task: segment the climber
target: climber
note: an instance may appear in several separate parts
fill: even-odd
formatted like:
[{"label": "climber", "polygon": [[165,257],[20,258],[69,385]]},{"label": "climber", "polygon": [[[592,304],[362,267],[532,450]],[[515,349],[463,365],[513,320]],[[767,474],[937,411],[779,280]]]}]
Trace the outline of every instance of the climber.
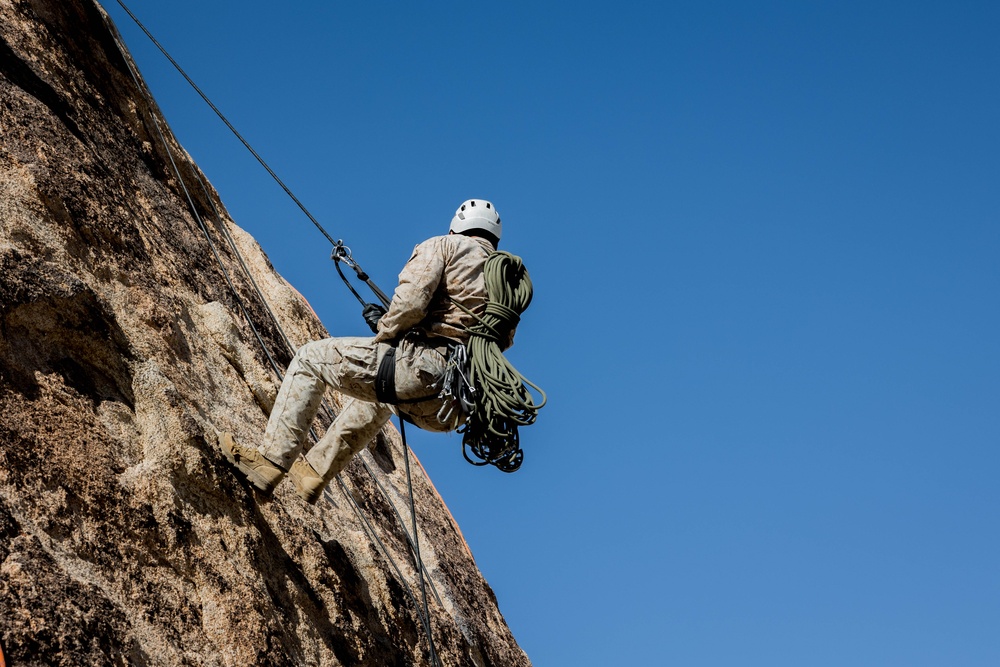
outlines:
[{"label": "climber", "polygon": [[[467,328],[476,320],[463,307],[478,315],[485,310],[487,296],[483,272],[486,260],[497,248],[501,234],[501,219],[492,203],[481,199],[463,201],[451,221],[448,235],[432,237],[417,246],[402,271],[388,310],[377,304],[366,304],[363,315],[375,337],[338,337],[306,343],[297,351],[286,372],[259,448],[241,446],[230,433],[221,433],[219,445],[229,461],[258,489],[270,494],[287,473],[301,498],[315,504],[330,480],[345,468],[351,457],[365,447],[388,421],[394,408],[408,420],[426,430],[441,432],[457,429],[461,422],[438,419],[447,398],[439,396],[450,353],[456,344],[464,344],[468,338]],[[349,397],[323,437],[309,450],[307,436],[327,386]],[[513,343],[513,331],[504,346]]]}]

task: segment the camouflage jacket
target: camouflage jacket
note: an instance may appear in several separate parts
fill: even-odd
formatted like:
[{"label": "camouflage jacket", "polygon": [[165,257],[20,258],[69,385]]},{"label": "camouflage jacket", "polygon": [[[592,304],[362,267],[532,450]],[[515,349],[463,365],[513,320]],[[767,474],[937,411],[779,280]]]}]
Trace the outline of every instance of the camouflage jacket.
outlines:
[{"label": "camouflage jacket", "polygon": [[475,319],[453,303],[451,298],[477,314],[483,314],[487,300],[483,271],[486,260],[493,251],[492,245],[484,239],[457,234],[432,237],[416,246],[411,257],[402,270],[388,311],[378,322],[377,342],[388,342],[396,339],[411,329],[431,335],[465,343],[468,337],[466,329],[475,323]]}]

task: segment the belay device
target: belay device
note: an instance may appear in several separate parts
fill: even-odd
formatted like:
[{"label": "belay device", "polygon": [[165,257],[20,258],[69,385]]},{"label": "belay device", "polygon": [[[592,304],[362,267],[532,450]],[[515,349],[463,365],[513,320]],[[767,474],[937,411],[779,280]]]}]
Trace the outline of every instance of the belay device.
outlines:
[{"label": "belay device", "polygon": [[[532,424],[547,400],[544,391],[519,373],[505,357],[502,350],[532,299],[532,283],[520,257],[498,250],[485,261],[484,276],[488,299],[485,312],[480,316],[453,300],[451,301],[477,321],[467,330],[470,335],[464,350],[459,344],[449,357],[449,376],[445,380],[442,395],[450,400],[452,408],[442,420],[454,419],[456,411],[464,413],[464,422],[457,430],[463,434],[463,455],[473,466],[492,465],[504,472],[513,472],[519,469],[524,457],[519,442],[518,427]],[[387,309],[391,302],[352,257],[350,249],[338,240],[332,254],[339,275],[357,299],[364,305],[364,300],[350,284],[339,265],[343,261],[369,286]],[[529,385],[541,394],[542,400],[537,404],[525,385]]]}]

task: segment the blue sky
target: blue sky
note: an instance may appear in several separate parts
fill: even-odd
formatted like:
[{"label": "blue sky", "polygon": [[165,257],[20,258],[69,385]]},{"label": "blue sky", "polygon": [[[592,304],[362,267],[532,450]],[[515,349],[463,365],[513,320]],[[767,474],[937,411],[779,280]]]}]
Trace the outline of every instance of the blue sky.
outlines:
[{"label": "blue sky", "polygon": [[[515,636],[536,665],[674,664],[687,666],[994,665],[1000,663],[1000,453],[1000,215],[1000,40],[1000,5],[986,2],[374,3],[132,0],[130,6],[334,236],[343,238],[375,280],[388,290],[414,244],[445,229],[457,204],[468,197],[491,198],[504,218],[504,248],[524,257],[536,289],[510,359],[551,395],[536,424],[522,433],[527,461],[514,476],[471,467],[462,460],[459,437],[410,433],[413,446],[460,524]],[[306,296],[334,335],[363,335],[358,306],[336,280],[323,239],[113,3],[106,1],[176,134],[209,176],[236,221],[260,241],[279,271]]]}]

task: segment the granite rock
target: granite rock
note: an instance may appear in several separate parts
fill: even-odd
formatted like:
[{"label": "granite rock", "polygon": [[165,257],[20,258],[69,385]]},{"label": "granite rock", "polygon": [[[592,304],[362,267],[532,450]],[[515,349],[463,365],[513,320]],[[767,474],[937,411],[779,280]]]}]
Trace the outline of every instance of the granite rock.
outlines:
[{"label": "granite rock", "polygon": [[[172,135],[105,13],[94,0],[0,0],[0,639],[14,665],[373,665],[431,665],[427,636],[419,614],[419,584],[415,563],[396,509],[409,520],[401,442],[393,428],[386,428],[315,507],[305,505],[286,484],[266,499],[235,477],[216,447],[218,432],[231,431],[245,444],[260,440],[278,383],[265,347],[280,368],[289,362],[292,347],[329,335],[300,295],[276,273],[257,243],[233,223],[214,189]],[[442,664],[488,666],[531,664],[512,636],[451,515],[418,465],[414,480],[422,552],[431,584],[430,629]],[[340,397],[330,393],[329,406],[336,411]]]}]

